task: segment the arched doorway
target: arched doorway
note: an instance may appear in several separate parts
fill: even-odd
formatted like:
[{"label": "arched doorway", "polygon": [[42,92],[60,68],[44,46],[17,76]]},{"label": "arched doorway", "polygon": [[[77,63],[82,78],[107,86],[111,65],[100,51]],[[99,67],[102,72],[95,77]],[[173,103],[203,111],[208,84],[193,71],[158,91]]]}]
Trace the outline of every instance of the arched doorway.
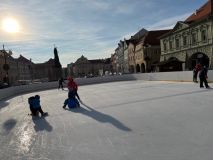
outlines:
[{"label": "arched doorway", "polygon": [[144,73],[145,73],[145,64],[143,62],[141,65],[141,72]]},{"label": "arched doorway", "polygon": [[209,67],[209,58],[206,54],[199,52],[198,52],[194,54],[189,58],[187,65],[188,63],[188,67],[190,70],[194,70],[193,69],[197,63],[201,63],[199,64],[204,65],[207,67]]},{"label": "arched doorway", "polygon": [[137,73],[140,72],[140,65],[138,63],[136,66],[136,71]]}]

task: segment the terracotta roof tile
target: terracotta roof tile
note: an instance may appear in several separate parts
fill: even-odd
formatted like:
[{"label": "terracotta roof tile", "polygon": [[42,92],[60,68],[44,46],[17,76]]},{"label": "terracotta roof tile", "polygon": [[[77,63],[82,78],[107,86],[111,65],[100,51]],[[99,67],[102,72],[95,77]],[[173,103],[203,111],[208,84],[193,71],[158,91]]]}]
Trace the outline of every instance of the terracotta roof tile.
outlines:
[{"label": "terracotta roof tile", "polygon": [[160,40],[159,37],[169,32],[170,31],[172,30],[152,30],[154,31],[149,31],[145,38],[144,43],[145,44],[155,45],[159,45],[160,44]]},{"label": "terracotta roof tile", "polygon": [[213,0],[208,0],[208,2],[207,2],[200,8],[194,13],[185,20],[185,22],[189,22],[188,23],[199,20],[203,18],[205,18],[209,16],[212,12],[212,10]]}]

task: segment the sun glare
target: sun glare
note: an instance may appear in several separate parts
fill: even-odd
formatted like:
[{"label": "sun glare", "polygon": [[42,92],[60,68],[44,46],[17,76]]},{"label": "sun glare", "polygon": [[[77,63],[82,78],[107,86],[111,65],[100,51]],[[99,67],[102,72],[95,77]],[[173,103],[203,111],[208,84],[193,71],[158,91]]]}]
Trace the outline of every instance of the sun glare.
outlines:
[{"label": "sun glare", "polygon": [[19,24],[15,19],[9,18],[7,18],[3,20],[2,23],[2,29],[7,32],[12,33],[14,33],[19,32],[20,28]]}]

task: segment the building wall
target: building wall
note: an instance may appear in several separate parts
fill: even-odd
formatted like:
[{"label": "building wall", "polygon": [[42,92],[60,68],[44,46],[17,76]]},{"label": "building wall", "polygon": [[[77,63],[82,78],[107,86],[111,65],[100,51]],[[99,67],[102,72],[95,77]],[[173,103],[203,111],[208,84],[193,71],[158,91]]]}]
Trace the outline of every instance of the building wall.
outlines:
[{"label": "building wall", "polygon": [[128,48],[128,52],[129,66],[129,71],[130,73],[134,73],[135,71],[135,48],[134,44],[130,42]]},{"label": "building wall", "polygon": [[143,38],[137,45],[136,43],[135,50],[135,64],[136,72],[143,72],[144,74],[145,70],[143,66],[145,65],[144,57],[143,48]]},{"label": "building wall", "polygon": [[153,46],[145,47],[143,50],[144,55],[145,63],[146,72],[155,72],[156,70],[156,66],[155,66],[158,62],[159,64],[161,52],[160,47],[159,45],[151,45]]},{"label": "building wall", "polygon": [[124,43],[124,64],[123,62],[124,68],[124,73],[129,73],[129,67],[128,60],[129,62],[128,56],[129,58],[128,53],[128,46],[125,40]]},{"label": "building wall", "polygon": [[[73,75],[76,77],[86,77],[97,76],[104,75],[107,70],[108,74],[112,70],[112,66],[110,58],[106,59],[104,59],[88,60],[86,57],[82,56],[71,66],[73,66],[71,70],[75,71],[73,73]],[[74,66],[74,70],[73,68]],[[112,60],[112,57],[111,58]]]},{"label": "building wall", "polygon": [[[184,65],[184,70],[191,70],[192,66],[187,65],[188,61],[192,55],[199,52],[203,53],[209,57],[209,68],[212,69],[213,67],[213,60],[212,62],[213,54],[213,40],[213,24],[212,19],[205,19],[205,20],[198,22],[197,22],[192,25],[188,26],[184,24],[183,25],[179,24],[179,29],[177,25],[177,30],[175,30],[169,35],[161,39],[161,54],[160,61],[164,61],[167,60],[172,57],[176,57],[177,58],[181,61],[185,62]],[[206,32],[206,40],[202,40],[202,31],[205,30]],[[180,44],[178,48],[174,40],[179,39]],[[196,35],[196,42],[193,42],[193,36]],[[186,45],[184,42],[184,37],[186,37]],[[171,45],[172,43],[172,47],[170,47]]]},{"label": "building wall", "polygon": [[122,41],[121,40],[118,44],[118,46],[116,50],[115,49],[116,61],[116,66],[117,64],[116,68],[116,72],[119,73],[119,72],[122,73],[124,72],[124,42]]},{"label": "building wall", "polygon": [[[3,67],[5,63],[5,58],[2,56],[0,56],[0,81],[1,83],[4,82],[4,77],[8,77],[9,78],[8,81],[9,79],[9,84],[14,84],[18,79],[18,74],[17,61],[13,58],[10,56],[6,56],[6,64],[10,65],[9,66],[9,70],[7,71],[4,70]],[[7,74],[8,72],[8,76]]]}]

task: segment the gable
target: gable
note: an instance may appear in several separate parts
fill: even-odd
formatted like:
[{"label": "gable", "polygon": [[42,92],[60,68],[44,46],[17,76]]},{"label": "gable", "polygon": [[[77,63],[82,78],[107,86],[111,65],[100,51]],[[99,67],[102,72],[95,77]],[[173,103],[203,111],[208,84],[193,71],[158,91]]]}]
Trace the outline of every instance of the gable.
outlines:
[{"label": "gable", "polygon": [[79,59],[76,59],[78,60],[74,63],[76,64],[80,64],[85,63],[83,64],[89,63],[88,59],[82,55]]},{"label": "gable", "polygon": [[184,29],[189,27],[189,25],[183,22],[179,22],[181,21],[177,22],[177,23],[172,30],[172,32],[176,32]]}]

